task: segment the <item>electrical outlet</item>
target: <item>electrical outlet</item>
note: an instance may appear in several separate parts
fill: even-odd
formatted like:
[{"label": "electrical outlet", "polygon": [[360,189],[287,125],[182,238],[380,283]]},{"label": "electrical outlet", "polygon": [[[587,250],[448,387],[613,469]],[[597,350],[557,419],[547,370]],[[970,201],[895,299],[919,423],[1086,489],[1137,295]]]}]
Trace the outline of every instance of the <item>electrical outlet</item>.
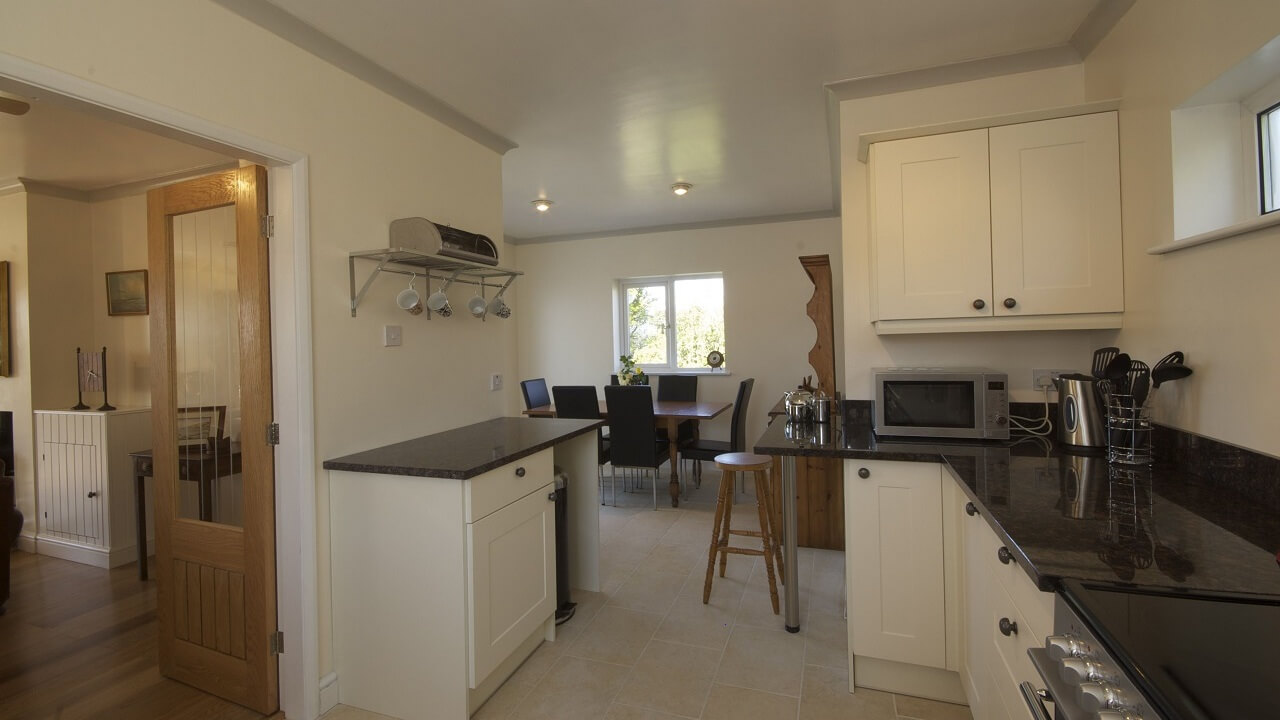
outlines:
[{"label": "electrical outlet", "polygon": [[1032,384],[1034,389],[1053,388],[1053,379],[1064,374],[1069,374],[1077,372],[1076,370],[1066,369],[1032,369]]},{"label": "electrical outlet", "polygon": [[385,325],[383,329],[383,343],[384,347],[392,347],[401,346],[402,342],[402,327],[398,325]]},{"label": "electrical outlet", "polygon": [[497,373],[491,374],[489,386],[491,391],[497,391],[502,389],[503,383],[502,375]]}]

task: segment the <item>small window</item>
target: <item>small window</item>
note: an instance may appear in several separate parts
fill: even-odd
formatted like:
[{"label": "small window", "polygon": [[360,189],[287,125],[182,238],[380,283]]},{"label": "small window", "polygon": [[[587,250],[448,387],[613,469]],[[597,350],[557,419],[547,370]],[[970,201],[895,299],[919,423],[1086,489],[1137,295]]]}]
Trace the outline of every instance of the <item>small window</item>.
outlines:
[{"label": "small window", "polygon": [[1260,158],[1260,183],[1262,203],[1262,213],[1266,214],[1280,209],[1280,104],[1276,104],[1260,113],[1258,117],[1259,152]]},{"label": "small window", "polygon": [[637,365],[648,371],[709,369],[708,356],[713,350],[725,354],[723,279],[720,274],[658,278],[629,279],[619,282],[621,314],[619,322],[621,354],[631,356]]}]

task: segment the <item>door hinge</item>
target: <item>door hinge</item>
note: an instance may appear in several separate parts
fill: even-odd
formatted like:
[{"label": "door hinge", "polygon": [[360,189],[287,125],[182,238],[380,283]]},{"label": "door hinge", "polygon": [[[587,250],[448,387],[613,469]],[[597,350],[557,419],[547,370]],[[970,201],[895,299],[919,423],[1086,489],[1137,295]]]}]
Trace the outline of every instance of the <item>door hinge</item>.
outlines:
[{"label": "door hinge", "polygon": [[267,440],[267,444],[272,445],[279,445],[280,441],[280,429],[279,424],[273,422],[268,425],[266,434]]},{"label": "door hinge", "polygon": [[272,655],[284,654],[284,636],[282,631],[277,631],[269,635],[269,650]]},{"label": "door hinge", "polygon": [[270,238],[274,236],[274,216],[270,215],[265,215],[260,218],[261,226],[261,234],[265,237]]}]

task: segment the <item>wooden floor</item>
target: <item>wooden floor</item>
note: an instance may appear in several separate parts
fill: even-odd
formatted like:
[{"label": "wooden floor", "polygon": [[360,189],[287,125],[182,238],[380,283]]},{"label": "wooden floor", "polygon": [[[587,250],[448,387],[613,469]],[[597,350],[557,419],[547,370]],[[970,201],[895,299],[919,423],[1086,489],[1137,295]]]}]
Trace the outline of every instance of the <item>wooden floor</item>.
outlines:
[{"label": "wooden floor", "polygon": [[260,719],[261,715],[159,675],[157,663],[156,581],[139,582],[134,563],[111,571],[24,552],[12,552],[11,596],[0,619],[0,720],[84,719]]}]

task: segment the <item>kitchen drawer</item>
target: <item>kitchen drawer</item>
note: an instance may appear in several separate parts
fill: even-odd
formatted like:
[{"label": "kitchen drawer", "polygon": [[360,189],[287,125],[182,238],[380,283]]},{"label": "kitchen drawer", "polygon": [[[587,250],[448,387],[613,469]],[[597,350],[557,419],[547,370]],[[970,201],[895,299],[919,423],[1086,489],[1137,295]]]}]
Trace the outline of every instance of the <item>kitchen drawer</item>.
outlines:
[{"label": "kitchen drawer", "polygon": [[553,449],[548,448],[535,454],[492,470],[465,481],[464,500],[465,522],[472,523],[515,501],[553,481]]},{"label": "kitchen drawer", "polygon": [[1041,638],[1051,634],[1053,626],[1053,611],[1054,597],[1053,593],[1043,592],[1038,589],[1016,559],[1006,564],[999,561],[999,552],[1005,545],[998,535],[988,527],[980,540],[985,546],[979,554],[989,562],[989,572],[998,579],[998,583],[1028,623],[1027,632]]},{"label": "kitchen drawer", "polygon": [[[1019,611],[1006,593],[996,589],[991,595],[989,637],[996,651],[991,655],[991,671],[993,695],[999,698],[1011,718],[1021,718],[1029,715],[1019,690],[1020,683],[1026,681],[1040,687],[1042,683],[1027,653],[1030,648],[1042,646],[1044,636],[1034,634],[1025,617]],[[1009,636],[1002,634],[999,629],[1000,620],[1005,618],[1017,623],[1017,633]]]}]

